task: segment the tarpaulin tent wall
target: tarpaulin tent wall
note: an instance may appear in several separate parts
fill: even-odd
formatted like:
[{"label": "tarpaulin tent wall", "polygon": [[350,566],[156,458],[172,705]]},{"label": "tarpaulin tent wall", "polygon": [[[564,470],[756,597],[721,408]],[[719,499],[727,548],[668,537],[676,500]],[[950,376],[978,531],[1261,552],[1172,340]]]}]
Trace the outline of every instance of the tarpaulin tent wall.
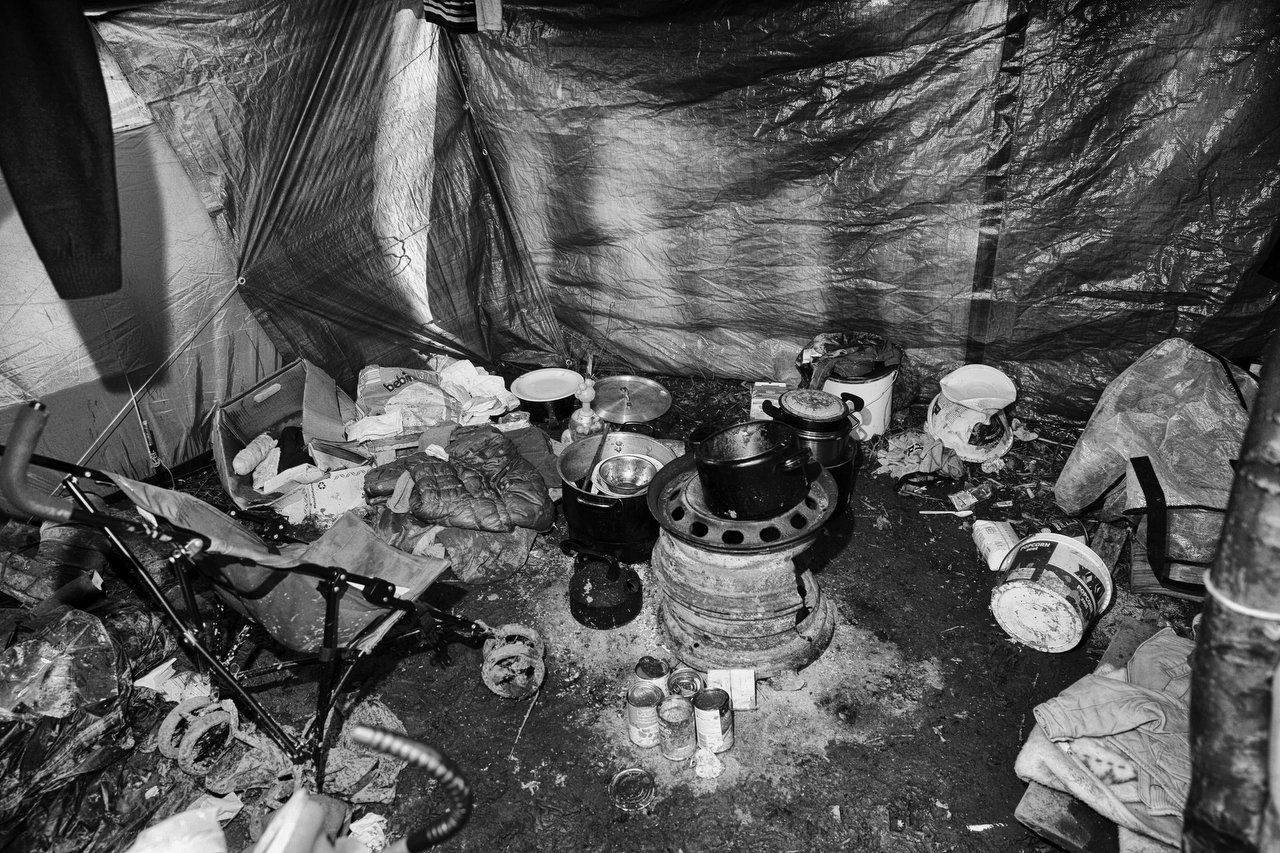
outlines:
[{"label": "tarpaulin tent wall", "polygon": [[1012,372],[1031,408],[1084,418],[1106,382],[1152,345],[1175,334],[1231,356],[1254,356],[1275,324],[1277,283],[1250,275],[1275,241],[1280,208],[1280,7],[1272,1],[1182,0],[1149,4],[1106,2],[692,2],[653,0],[627,3],[508,3],[504,34],[458,39],[465,85],[525,238],[562,321],[648,368],[752,377],[766,374],[818,331],[881,331],[930,362],[987,361]]},{"label": "tarpaulin tent wall", "polygon": [[[168,325],[203,322],[220,299],[243,300],[279,351],[316,360],[346,384],[367,361],[412,363],[427,350],[550,362],[563,355],[562,327],[620,354],[637,368],[749,378],[782,374],[799,346],[820,330],[879,331],[931,364],[983,359],[1013,372],[1031,409],[1082,417],[1106,381],[1154,342],[1175,334],[1234,356],[1254,354],[1274,324],[1277,283],[1255,273],[1275,241],[1280,175],[1280,13],[1273,3],[1184,0],[1142,8],[1116,2],[679,2],[507,4],[503,33],[443,37],[410,2],[172,1],[102,16],[95,26],[187,173],[233,271],[203,306],[178,295],[195,280],[186,273],[161,276],[172,295],[157,295],[155,277],[133,277],[126,290]],[[53,376],[48,358],[5,351],[12,400],[121,372],[98,350],[68,340],[87,372]],[[150,418],[167,464],[193,445],[204,403],[231,384],[203,369],[174,376],[201,389],[199,407]],[[146,369],[172,356],[150,331],[137,337]]]},{"label": "tarpaulin tent wall", "polygon": [[[235,268],[174,152],[108,58],[104,71],[111,101],[122,226],[123,289],[115,294],[67,302],[59,301],[0,177],[0,307],[0,436],[7,435],[16,410],[23,400],[43,399],[54,413],[40,448],[44,454],[114,470],[142,474],[154,473],[153,448],[159,465],[171,466],[203,452],[207,442],[207,418],[215,401],[279,367],[280,357],[235,291]],[[57,476],[46,472],[37,478],[48,486]]]}]

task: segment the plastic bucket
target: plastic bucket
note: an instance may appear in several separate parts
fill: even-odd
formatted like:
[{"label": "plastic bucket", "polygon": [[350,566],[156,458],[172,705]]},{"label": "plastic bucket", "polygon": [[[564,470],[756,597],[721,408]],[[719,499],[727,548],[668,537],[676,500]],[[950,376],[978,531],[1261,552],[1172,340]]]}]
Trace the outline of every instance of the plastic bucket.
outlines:
[{"label": "plastic bucket", "polygon": [[992,592],[991,610],[1000,626],[1013,638],[1036,650],[1055,653],[1067,651],[1078,645],[1095,618],[1109,606],[1113,592],[1113,583],[1107,566],[1097,554],[1078,540],[1053,533],[1038,533],[1020,540],[1005,557],[1001,569],[1006,574]]},{"label": "plastic bucket", "polygon": [[853,394],[863,400],[863,407],[859,413],[861,421],[861,433],[858,438],[867,438],[885,434],[892,412],[892,391],[898,370],[894,368],[881,375],[855,380],[829,378],[824,381],[821,390],[839,397],[843,393]]}]

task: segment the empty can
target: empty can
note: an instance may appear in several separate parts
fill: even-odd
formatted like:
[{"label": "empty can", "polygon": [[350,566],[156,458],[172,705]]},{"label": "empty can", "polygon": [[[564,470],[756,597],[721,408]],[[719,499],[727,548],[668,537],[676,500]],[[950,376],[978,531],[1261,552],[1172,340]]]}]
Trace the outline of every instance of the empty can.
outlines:
[{"label": "empty can", "polygon": [[682,666],[672,671],[667,680],[669,693],[691,699],[696,693],[704,688],[705,684],[702,675],[692,668]]},{"label": "empty can", "polygon": [[630,740],[638,746],[646,748],[657,746],[659,742],[659,726],[658,707],[664,696],[663,691],[654,684],[640,682],[633,685],[626,694],[628,727]]},{"label": "empty can", "polygon": [[670,760],[681,760],[689,758],[696,751],[697,745],[696,729],[693,706],[689,698],[673,694],[666,697],[659,706],[658,711],[661,755]]},{"label": "empty can", "polygon": [[734,742],[734,729],[733,714],[729,692],[719,688],[707,688],[697,692],[692,701],[694,709],[697,745],[708,749],[714,753],[721,753],[730,749]]},{"label": "empty can", "polygon": [[634,670],[637,683],[650,683],[658,687],[665,695],[668,691],[668,676],[670,672],[670,667],[666,662],[652,656],[641,657]]}]

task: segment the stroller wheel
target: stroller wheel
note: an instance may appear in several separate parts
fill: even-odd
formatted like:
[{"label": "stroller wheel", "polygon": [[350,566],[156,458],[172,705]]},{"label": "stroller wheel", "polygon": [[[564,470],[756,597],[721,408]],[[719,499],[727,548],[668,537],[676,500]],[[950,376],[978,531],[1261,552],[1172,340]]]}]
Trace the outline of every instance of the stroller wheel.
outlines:
[{"label": "stroller wheel", "polygon": [[178,751],[177,759],[180,769],[193,776],[203,776],[213,766],[234,737],[236,725],[233,716],[225,710],[219,710],[199,717],[192,721],[182,738]]},{"label": "stroller wheel", "polygon": [[177,760],[181,741],[191,721],[200,711],[217,704],[211,696],[201,696],[184,700],[174,707],[160,724],[156,734],[158,751],[166,758]]}]

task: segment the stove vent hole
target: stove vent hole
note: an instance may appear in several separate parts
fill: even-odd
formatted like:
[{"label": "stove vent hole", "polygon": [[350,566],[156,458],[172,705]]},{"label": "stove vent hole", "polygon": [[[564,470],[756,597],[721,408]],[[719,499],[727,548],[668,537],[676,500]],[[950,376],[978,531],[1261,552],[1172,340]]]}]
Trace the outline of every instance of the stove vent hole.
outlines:
[{"label": "stove vent hole", "polygon": [[684,508],[678,506],[671,509],[670,514],[671,518],[675,521],[681,520],[685,514]]},{"label": "stove vent hole", "polygon": [[795,514],[789,520],[792,527],[798,530],[804,528],[807,524],[807,520],[803,515]]},{"label": "stove vent hole", "polygon": [[709,531],[709,529],[706,524],[700,521],[696,521],[691,524],[690,529],[691,536],[702,537],[706,536]]},{"label": "stove vent hole", "polygon": [[811,496],[807,496],[804,501],[805,506],[811,510],[817,509],[818,503],[815,498]]},{"label": "stove vent hole", "polygon": [[721,538],[724,543],[730,545],[740,545],[744,540],[744,534],[740,531],[731,529],[723,532]]},{"label": "stove vent hole", "polygon": [[782,535],[781,531],[777,528],[773,526],[768,526],[761,530],[759,534],[761,540],[765,542],[773,542],[779,540]]}]

